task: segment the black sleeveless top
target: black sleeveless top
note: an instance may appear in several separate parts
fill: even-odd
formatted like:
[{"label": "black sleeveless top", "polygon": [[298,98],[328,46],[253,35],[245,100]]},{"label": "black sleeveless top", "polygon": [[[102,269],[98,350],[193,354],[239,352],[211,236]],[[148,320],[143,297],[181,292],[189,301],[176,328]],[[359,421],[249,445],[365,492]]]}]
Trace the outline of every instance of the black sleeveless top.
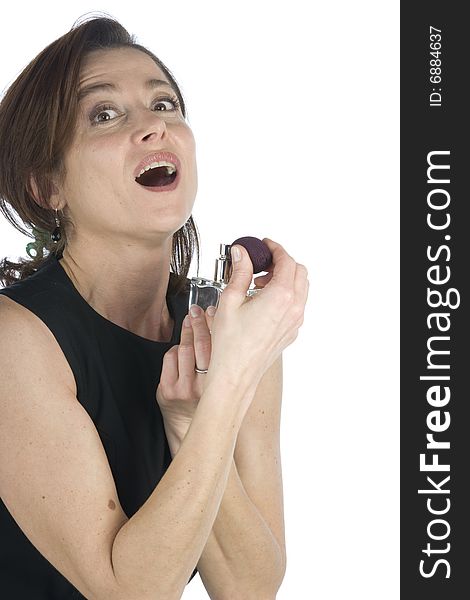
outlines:
[{"label": "black sleeveless top", "polygon": [[[167,306],[174,323],[172,338],[169,342],[157,342],[139,336],[109,321],[94,310],[79,293],[58,260],[62,256],[51,254],[39,270],[24,280],[3,288],[0,292],[27,308],[41,319],[54,335],[70,366],[76,381],[78,401],[83,405],[96,427],[108,459],[123,510],[129,519],[144,504],[155,488],[171,462],[171,456],[160,409],[156,400],[156,391],[160,378],[164,354],[174,345],[179,344],[183,318],[188,313],[189,279],[183,292],[173,295],[166,291]],[[0,499],[0,594],[2,598],[14,600],[66,600],[84,597],[30,542]],[[189,581],[197,574],[195,569]]]}]

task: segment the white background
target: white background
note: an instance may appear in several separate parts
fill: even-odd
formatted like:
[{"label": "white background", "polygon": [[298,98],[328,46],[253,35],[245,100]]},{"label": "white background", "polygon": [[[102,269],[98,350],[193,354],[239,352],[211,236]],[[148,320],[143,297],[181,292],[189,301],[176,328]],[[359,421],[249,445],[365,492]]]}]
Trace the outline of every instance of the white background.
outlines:
[{"label": "white background", "polygon": [[[218,245],[244,235],[270,238],[281,243],[292,256],[309,269],[310,290],[305,319],[297,340],[284,353],[284,387],[281,431],[288,566],[277,600],[358,598],[387,600],[399,598],[399,433],[399,7],[398,2],[346,1],[220,2],[207,0],[152,3],[104,2],[95,5],[80,1],[60,4],[52,1],[11,3],[2,12],[0,90],[4,90],[37,53],[71,28],[76,19],[87,12],[104,11],[116,18],[171,69],[181,87],[196,140],[199,187],[193,214],[202,238],[201,276],[211,276]],[[25,256],[26,239],[4,220],[0,221],[0,257]],[[209,598],[198,575],[185,589],[184,600]]]}]

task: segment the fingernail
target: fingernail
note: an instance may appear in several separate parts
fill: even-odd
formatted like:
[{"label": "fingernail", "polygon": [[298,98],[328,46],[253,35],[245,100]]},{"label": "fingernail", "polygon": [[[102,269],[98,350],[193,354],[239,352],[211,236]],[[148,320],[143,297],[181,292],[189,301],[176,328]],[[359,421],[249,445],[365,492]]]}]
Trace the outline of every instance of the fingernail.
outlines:
[{"label": "fingernail", "polygon": [[206,311],[208,315],[212,317],[213,316],[215,315],[216,309],[214,306],[209,306]]},{"label": "fingernail", "polygon": [[241,257],[241,254],[239,249],[237,246],[233,246],[231,249],[232,255],[232,259],[235,263],[236,262],[240,261]]},{"label": "fingernail", "polygon": [[198,317],[201,313],[201,309],[198,305],[194,304],[190,306],[190,312],[192,317]]},{"label": "fingernail", "polygon": [[188,315],[186,315],[183,321],[183,326],[186,327],[191,327],[190,319]]}]

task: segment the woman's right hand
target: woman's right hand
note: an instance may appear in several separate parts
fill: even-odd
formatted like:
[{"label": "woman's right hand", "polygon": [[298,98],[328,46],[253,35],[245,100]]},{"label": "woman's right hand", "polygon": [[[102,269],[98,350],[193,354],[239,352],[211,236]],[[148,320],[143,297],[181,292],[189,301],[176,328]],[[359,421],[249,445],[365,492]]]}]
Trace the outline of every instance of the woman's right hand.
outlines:
[{"label": "woman's right hand", "polygon": [[247,301],[246,293],[253,279],[253,265],[246,249],[239,245],[235,246],[240,250],[242,260],[235,262],[232,258],[232,272],[230,280],[220,297],[218,307],[212,324],[211,337],[212,351],[205,386],[215,379],[219,382],[222,375],[224,382],[238,387],[242,385],[248,391],[254,391],[263,375],[279,356],[297,337],[299,329],[303,322],[305,305],[307,300],[309,284],[307,267],[297,263],[284,249],[281,245],[265,237],[262,241],[269,247],[273,258],[268,274],[257,279],[256,284],[263,282],[263,289],[253,297]]}]

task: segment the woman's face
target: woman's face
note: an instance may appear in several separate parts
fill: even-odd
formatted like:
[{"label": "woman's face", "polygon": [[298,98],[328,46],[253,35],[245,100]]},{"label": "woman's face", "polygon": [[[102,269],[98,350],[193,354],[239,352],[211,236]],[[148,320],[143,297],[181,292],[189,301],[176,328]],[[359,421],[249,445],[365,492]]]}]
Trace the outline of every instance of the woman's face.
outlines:
[{"label": "woman's face", "polygon": [[[108,86],[85,95],[81,98],[78,118],[72,145],[65,157],[66,177],[61,189],[80,239],[96,239],[96,235],[103,239],[129,244],[147,242],[149,247],[167,238],[184,225],[191,214],[197,190],[197,174],[194,137],[174,99],[176,95],[169,83],[152,88],[145,85],[150,79],[168,81],[162,71],[148,55],[136,49],[120,48],[109,50],[101,50],[91,53],[83,63],[80,80],[80,92],[98,84],[112,84],[115,89]],[[172,191],[153,192],[135,181],[136,168],[145,157],[159,151],[170,151],[180,160],[179,185]]]}]

